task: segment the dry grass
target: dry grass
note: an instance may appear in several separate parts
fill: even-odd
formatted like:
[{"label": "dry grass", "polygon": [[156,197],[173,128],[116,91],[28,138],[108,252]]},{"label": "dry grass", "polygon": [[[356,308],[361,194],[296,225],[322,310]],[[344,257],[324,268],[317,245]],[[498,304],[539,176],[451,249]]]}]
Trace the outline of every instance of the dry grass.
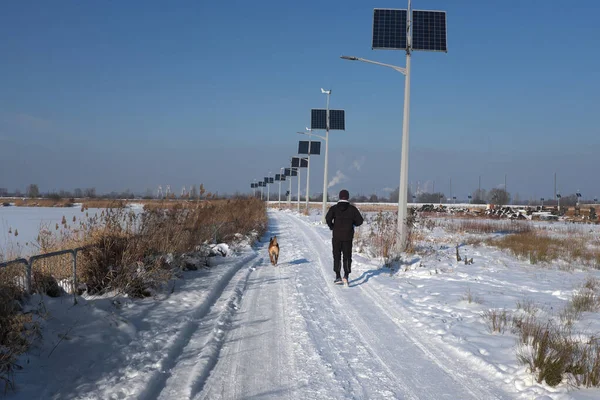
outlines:
[{"label": "dry grass", "polygon": [[516,221],[494,220],[468,219],[460,219],[449,223],[445,224],[445,229],[450,232],[459,233],[484,234],[498,233],[507,234],[532,232],[532,225],[527,221]]},{"label": "dry grass", "polygon": [[487,326],[491,333],[498,333],[503,334],[506,330],[509,325],[509,315],[506,310],[491,309],[484,312],[482,316],[485,321]]},{"label": "dry grass", "polygon": [[470,289],[471,288],[468,288],[463,295],[461,299],[468,302],[469,304],[474,303],[481,304],[483,303],[483,299],[479,297],[473,295],[473,294]]},{"label": "dry grass", "polygon": [[28,349],[32,339],[32,336],[38,332],[37,325],[33,322],[31,314],[22,314],[20,311],[20,301],[24,294],[21,287],[12,283],[12,279],[6,271],[2,271],[0,279],[0,381],[4,383],[4,390],[13,389],[14,385],[13,377],[15,371],[21,368],[16,362],[17,357]]},{"label": "dry grass", "polygon": [[585,341],[580,339],[581,335],[575,335],[572,331],[573,324],[580,316],[582,312],[596,312],[600,307],[600,299],[598,291],[600,287],[598,279],[591,277],[584,282],[582,286],[573,296],[563,311],[559,315],[560,324],[551,319],[540,321],[536,316],[538,309],[531,300],[525,300],[517,304],[517,308],[526,314],[512,318],[513,331],[518,335],[520,345],[517,351],[517,357],[520,363],[528,366],[530,370],[536,377],[538,383],[545,382],[551,386],[556,386],[566,378],[577,386],[596,387],[600,386],[600,345],[595,335]]},{"label": "dry grass", "polygon": [[587,266],[598,267],[600,264],[600,252],[596,249],[588,247],[584,236],[565,238],[553,237],[543,232],[534,230],[505,236],[498,239],[490,239],[486,240],[486,244],[498,247],[509,251],[514,255],[522,259],[527,259],[531,264],[548,263],[557,260],[561,260],[573,263],[580,263]]}]

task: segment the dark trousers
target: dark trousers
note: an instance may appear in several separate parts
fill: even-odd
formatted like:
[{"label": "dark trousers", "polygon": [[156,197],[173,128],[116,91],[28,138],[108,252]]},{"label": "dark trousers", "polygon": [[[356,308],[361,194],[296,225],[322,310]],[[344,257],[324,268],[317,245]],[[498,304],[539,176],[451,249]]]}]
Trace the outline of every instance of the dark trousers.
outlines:
[{"label": "dark trousers", "polygon": [[343,253],[343,261],[344,275],[346,276],[351,273],[351,269],[352,241],[340,241],[332,240],[334,267],[333,267],[336,277],[340,275],[342,255]]}]

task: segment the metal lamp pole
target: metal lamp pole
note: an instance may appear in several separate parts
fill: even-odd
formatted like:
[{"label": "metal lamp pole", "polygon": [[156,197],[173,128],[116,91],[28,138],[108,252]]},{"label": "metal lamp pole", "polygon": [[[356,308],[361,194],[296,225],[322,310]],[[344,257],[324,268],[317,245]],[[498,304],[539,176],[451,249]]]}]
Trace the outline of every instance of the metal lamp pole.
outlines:
[{"label": "metal lamp pole", "polygon": [[279,190],[278,205],[281,210],[281,179],[283,175],[284,166],[283,168],[280,168],[280,173],[279,186]]},{"label": "metal lamp pole", "polygon": [[[300,213],[300,189],[301,173],[301,169],[299,166],[297,169],[297,212]],[[299,161],[299,165],[301,165],[301,158]]]},{"label": "metal lamp pole", "polygon": [[407,206],[408,172],[408,158],[409,136],[409,121],[410,99],[410,50],[407,50],[407,67],[405,68],[351,56],[340,56],[345,60],[358,61],[387,67],[401,73],[406,76],[404,99],[404,109],[401,158],[400,175],[397,229],[399,236],[399,245],[403,248],[406,241],[406,226],[405,222],[406,218]]},{"label": "metal lamp pole", "polygon": [[311,147],[312,137],[313,135],[323,140],[326,140],[326,138],[322,136],[312,133],[312,129],[311,129],[307,127],[305,128],[307,132],[296,132],[299,134],[308,135],[309,137],[309,146],[307,160],[308,165],[307,166],[307,175],[306,192],[307,196],[306,201],[306,209],[308,213],[309,207],[309,188],[310,166],[310,157]]},{"label": "metal lamp pole", "polygon": [[268,178],[267,183],[266,181],[267,189],[267,207],[270,200],[270,179],[271,171],[269,171]]},{"label": "metal lamp pole", "polygon": [[291,190],[292,176],[292,170],[289,177],[289,182],[288,199],[288,209],[291,209],[291,198],[292,194]]},{"label": "metal lamp pole", "polygon": [[330,126],[329,104],[330,100],[331,90],[325,90],[321,87],[321,92],[327,95],[326,112],[326,125],[325,148],[324,175],[323,197],[322,206],[322,223],[326,223],[325,219],[326,213],[327,202],[328,180],[328,138]]}]

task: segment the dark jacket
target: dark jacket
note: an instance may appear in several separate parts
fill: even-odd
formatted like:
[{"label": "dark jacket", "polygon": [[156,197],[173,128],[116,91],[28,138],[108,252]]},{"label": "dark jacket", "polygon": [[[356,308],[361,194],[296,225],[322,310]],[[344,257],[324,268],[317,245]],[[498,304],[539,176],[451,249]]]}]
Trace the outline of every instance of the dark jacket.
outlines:
[{"label": "dark jacket", "polygon": [[326,216],[326,221],[329,227],[333,232],[333,240],[340,241],[353,241],[354,227],[359,226],[363,223],[363,217],[355,206],[346,201],[340,201],[329,209]]}]

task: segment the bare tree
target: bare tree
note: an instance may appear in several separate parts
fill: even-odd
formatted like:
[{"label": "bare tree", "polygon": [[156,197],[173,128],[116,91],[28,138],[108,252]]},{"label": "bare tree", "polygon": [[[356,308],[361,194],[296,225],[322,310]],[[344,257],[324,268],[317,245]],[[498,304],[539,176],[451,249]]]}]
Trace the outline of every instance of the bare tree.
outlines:
[{"label": "bare tree", "polygon": [[26,196],[30,198],[36,198],[40,196],[40,194],[39,189],[37,184],[31,184],[27,187],[26,192]]},{"label": "bare tree", "polygon": [[478,189],[473,192],[472,199],[472,203],[475,204],[485,204],[487,196],[486,191],[485,189]]},{"label": "bare tree", "polygon": [[499,188],[493,188],[488,194],[488,202],[495,205],[502,206],[508,204],[510,200],[510,195],[505,189]]},{"label": "bare tree", "polygon": [[95,198],[96,196],[96,189],[94,188],[86,188],[83,193],[84,197],[91,198]]},{"label": "bare tree", "polygon": [[420,193],[417,198],[417,202],[420,203],[432,203],[432,204],[440,202],[440,198],[445,198],[444,194],[440,192],[436,192],[438,193]]}]

